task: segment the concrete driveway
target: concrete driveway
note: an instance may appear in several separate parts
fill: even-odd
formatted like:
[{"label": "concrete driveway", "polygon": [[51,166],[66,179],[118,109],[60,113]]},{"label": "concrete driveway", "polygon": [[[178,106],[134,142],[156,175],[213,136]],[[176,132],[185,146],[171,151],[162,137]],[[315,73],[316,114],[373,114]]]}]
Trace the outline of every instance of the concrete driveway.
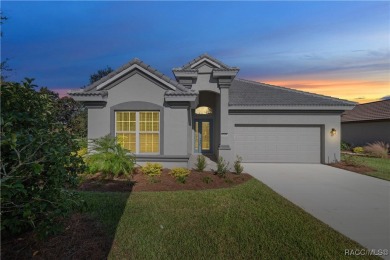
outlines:
[{"label": "concrete driveway", "polygon": [[320,164],[285,164],[263,163],[243,163],[244,170],[264,183],[278,193],[326,224],[369,249],[390,249],[390,182]]}]

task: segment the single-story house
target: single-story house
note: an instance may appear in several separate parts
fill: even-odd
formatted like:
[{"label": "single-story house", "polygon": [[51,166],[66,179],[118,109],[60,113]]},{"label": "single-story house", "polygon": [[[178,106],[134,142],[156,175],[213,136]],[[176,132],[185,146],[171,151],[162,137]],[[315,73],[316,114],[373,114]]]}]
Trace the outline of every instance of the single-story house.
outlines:
[{"label": "single-story house", "polygon": [[378,141],[382,141],[390,144],[390,100],[383,100],[385,101],[380,101],[357,105],[353,110],[346,111],[341,117],[341,137],[343,141],[355,146],[361,146]]},{"label": "single-story house", "polygon": [[98,81],[83,89],[68,94],[76,100],[83,102],[88,109],[88,139],[98,138],[108,134],[116,136],[121,144],[135,154],[138,163],[150,161],[161,162],[165,167],[180,166],[189,166],[189,160],[200,153],[215,157],[221,156],[232,165],[237,155],[241,156],[244,162],[311,163],[328,163],[340,159],[340,116],[344,111],[353,109],[356,103],[327,96],[319,95],[242,79],[235,78],[240,68],[229,66],[205,53],[181,67],[172,69],[176,80],[171,79],[140,60],[135,59]]}]

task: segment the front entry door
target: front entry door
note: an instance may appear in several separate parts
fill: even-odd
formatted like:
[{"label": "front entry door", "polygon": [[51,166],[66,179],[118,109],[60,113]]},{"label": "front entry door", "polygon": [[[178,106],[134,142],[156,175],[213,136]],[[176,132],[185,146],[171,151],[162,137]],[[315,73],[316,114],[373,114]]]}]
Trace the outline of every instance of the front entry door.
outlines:
[{"label": "front entry door", "polygon": [[195,119],[194,124],[195,128],[194,145],[194,152],[197,153],[207,154],[208,153],[212,153],[212,120],[210,119]]}]

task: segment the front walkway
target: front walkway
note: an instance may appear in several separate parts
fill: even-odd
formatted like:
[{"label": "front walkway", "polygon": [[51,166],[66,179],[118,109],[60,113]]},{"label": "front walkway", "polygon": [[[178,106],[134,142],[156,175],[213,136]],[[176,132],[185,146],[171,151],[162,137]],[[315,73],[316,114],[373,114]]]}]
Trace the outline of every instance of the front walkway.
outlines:
[{"label": "front walkway", "polygon": [[318,164],[288,164],[258,163],[243,163],[244,170],[267,185],[275,191],[323,222],[369,249],[390,249],[390,182],[324,165]]}]

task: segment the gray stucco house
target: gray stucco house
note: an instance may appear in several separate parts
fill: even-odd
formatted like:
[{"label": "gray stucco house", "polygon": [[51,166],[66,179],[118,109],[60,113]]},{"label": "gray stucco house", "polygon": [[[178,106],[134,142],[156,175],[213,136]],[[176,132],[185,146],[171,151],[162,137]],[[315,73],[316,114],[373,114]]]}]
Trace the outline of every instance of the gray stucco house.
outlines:
[{"label": "gray stucco house", "polygon": [[198,154],[210,155],[214,157],[221,156],[228,161],[233,162],[237,154],[243,158],[243,162],[326,163],[340,159],[340,116],[344,111],[353,109],[356,103],[344,100],[236,78],[239,68],[229,66],[205,53],[181,67],[172,69],[176,80],[169,78],[136,58],[115,71],[84,89],[68,93],[76,100],[83,102],[88,109],[88,139],[97,138],[109,134],[117,136],[123,146],[135,154],[138,162],[155,161],[163,163],[166,167],[179,166],[188,166],[190,158]]},{"label": "gray stucco house", "polygon": [[390,144],[390,100],[386,100],[382,101],[379,101],[357,105],[354,109],[343,113],[341,117],[341,134],[342,140],[354,146],[363,146],[369,143],[380,141]]}]

